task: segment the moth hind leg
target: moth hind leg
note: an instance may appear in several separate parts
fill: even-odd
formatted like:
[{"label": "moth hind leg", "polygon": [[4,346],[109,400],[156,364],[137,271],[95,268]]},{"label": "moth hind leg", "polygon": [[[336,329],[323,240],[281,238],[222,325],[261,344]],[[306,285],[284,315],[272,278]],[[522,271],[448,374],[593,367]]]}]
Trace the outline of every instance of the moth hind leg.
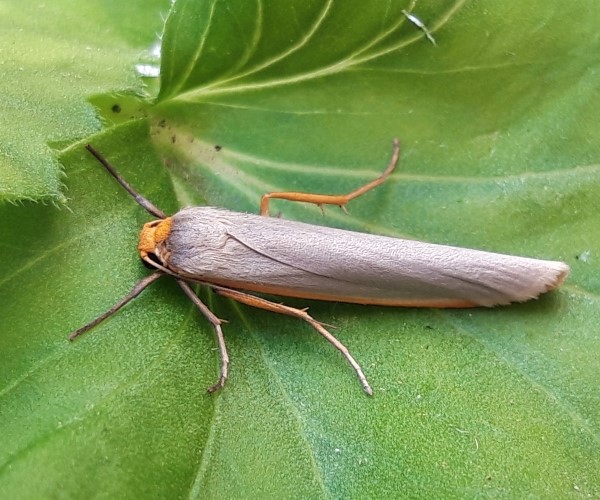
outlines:
[{"label": "moth hind leg", "polygon": [[230,289],[217,286],[212,286],[213,290],[220,295],[250,306],[298,318],[306,322],[321,335],[340,352],[352,367],[356,373],[364,390],[368,395],[372,395],[373,391],[362,369],[346,347],[319,322],[310,316],[305,309],[299,309],[272,302],[262,298],[235,290]]},{"label": "moth hind leg", "polygon": [[264,216],[269,216],[269,201],[272,199],[281,199],[289,201],[312,203],[322,208],[323,205],[336,205],[346,211],[346,206],[350,201],[384,183],[398,164],[400,152],[400,144],[398,139],[394,139],[393,144],[393,152],[389,164],[381,175],[372,181],[349,193],[344,195],[329,195],[298,192],[275,192],[264,194],[261,199],[260,206],[260,214]]}]

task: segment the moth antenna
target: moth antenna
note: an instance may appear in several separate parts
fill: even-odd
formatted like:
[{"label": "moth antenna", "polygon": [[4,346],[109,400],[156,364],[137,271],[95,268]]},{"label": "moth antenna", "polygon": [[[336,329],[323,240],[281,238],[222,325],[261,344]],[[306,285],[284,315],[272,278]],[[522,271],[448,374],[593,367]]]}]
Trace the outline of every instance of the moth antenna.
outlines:
[{"label": "moth antenna", "polygon": [[68,338],[72,341],[83,334],[90,330],[103,321],[117,312],[128,303],[135,298],[146,288],[163,275],[162,271],[157,271],[152,274],[144,278],[135,284],[132,290],[123,298],[115,304],[108,310],[90,322],[71,333]]},{"label": "moth antenna", "polygon": [[136,191],[119,173],[108,161],[105,157],[89,144],[88,143],[85,147],[105,168],[117,181],[135,200],[140,205],[150,214],[161,219],[165,219],[166,217],[165,213],[157,207],[151,202]]}]

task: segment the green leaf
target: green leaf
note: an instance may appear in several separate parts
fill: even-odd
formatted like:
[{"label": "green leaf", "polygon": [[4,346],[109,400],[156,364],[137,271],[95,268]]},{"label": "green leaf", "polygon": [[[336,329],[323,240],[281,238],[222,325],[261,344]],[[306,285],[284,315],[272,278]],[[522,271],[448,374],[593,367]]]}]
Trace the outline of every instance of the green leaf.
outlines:
[{"label": "green leaf", "polygon": [[[259,195],[271,190],[346,193],[376,176],[388,163],[392,137],[400,136],[404,148],[400,166],[388,183],[349,204],[350,216],[326,206],[324,218],[314,206],[275,203],[272,210],[289,219],[568,262],[573,272],[565,287],[534,302],[495,309],[452,310],[398,309],[285,299],[287,305],[310,308],[311,315],[328,324],[361,363],[376,393],[368,399],[342,357],[305,324],[223,300],[202,289],[198,295],[222,318],[231,361],[228,386],[209,397],[204,390],[217,379],[218,357],[212,330],[173,283],[164,278],[119,313],[71,345],[65,336],[109,307],[146,274],[136,254],[137,232],[148,216],[83,149],[83,141],[62,148],[59,158],[67,174],[68,210],[33,204],[0,206],[0,239],[7,263],[0,275],[0,315],[5,326],[0,337],[0,498],[67,497],[292,497],[559,497],[600,495],[600,410],[598,337],[600,140],[598,9],[591,0],[579,1],[569,9],[557,2],[438,2],[314,1],[263,2],[178,0],[169,15],[163,38],[161,86],[156,103],[137,99],[134,93],[97,95],[93,98],[108,126],[102,133],[85,139],[102,151],[132,185],[169,214],[186,204],[208,204],[256,213]],[[437,45],[401,12],[403,8],[426,24]],[[108,120],[116,104],[125,112]]]},{"label": "green leaf", "polygon": [[86,99],[92,94],[124,88],[140,93],[144,88],[135,73],[134,65],[149,58],[141,53],[151,47],[161,26],[160,10],[166,13],[169,2],[165,0],[122,2],[58,0],[46,3],[2,2],[0,21],[0,45],[2,49],[2,79],[0,83],[0,184],[0,201],[41,200],[65,203],[60,167],[47,143],[61,143],[86,136],[100,129],[99,121]]}]

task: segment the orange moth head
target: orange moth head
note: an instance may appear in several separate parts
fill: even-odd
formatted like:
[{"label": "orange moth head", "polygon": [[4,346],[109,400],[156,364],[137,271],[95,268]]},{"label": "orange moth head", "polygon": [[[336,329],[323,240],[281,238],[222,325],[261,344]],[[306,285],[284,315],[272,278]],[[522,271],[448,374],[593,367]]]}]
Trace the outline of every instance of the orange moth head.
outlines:
[{"label": "orange moth head", "polygon": [[141,258],[144,260],[151,254],[156,255],[156,249],[157,245],[165,241],[169,235],[171,230],[172,220],[170,216],[164,219],[152,221],[144,224],[140,234],[138,249]]}]

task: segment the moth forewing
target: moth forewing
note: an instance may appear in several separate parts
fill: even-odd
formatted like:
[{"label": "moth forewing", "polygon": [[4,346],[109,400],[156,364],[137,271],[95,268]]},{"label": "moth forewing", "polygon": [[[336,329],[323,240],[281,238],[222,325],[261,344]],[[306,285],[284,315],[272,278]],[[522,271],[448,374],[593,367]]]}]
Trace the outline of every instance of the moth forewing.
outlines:
[{"label": "moth forewing", "polygon": [[534,259],[387,237],[235,212],[215,207],[194,207],[180,211],[172,217],[169,237],[157,246],[157,254],[166,267],[187,278],[252,291],[287,296],[354,303],[417,307],[463,307],[503,305],[531,299],[558,286],[568,274],[569,267],[561,262]]}]

